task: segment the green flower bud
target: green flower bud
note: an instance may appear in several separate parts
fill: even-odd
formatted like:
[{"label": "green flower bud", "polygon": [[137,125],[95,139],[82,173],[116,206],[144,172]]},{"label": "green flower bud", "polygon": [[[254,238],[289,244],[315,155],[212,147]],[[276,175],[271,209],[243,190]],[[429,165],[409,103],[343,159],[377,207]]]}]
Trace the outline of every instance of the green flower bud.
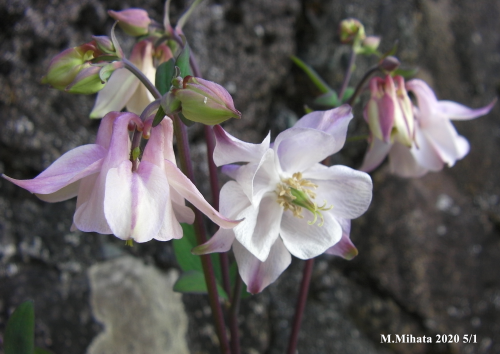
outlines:
[{"label": "green flower bud", "polygon": [[183,88],[179,89],[173,89],[172,92],[176,99],[180,101],[182,114],[189,120],[209,125],[213,125],[221,123],[231,118],[241,118],[241,113],[235,109],[232,97],[223,87],[213,82],[198,78],[186,76],[183,81]]},{"label": "green flower bud", "polygon": [[348,44],[353,44],[356,42],[363,41],[366,37],[364,27],[360,21],[356,19],[352,18],[347,18],[349,19],[342,20],[340,24],[339,30],[340,38],[341,43]]},{"label": "green flower bud", "polygon": [[146,11],[142,9],[132,8],[127,10],[119,11],[115,11],[109,10],[108,13],[111,17],[118,21],[118,24],[123,31],[127,34],[135,37],[145,35],[149,32],[149,25],[151,21]]}]

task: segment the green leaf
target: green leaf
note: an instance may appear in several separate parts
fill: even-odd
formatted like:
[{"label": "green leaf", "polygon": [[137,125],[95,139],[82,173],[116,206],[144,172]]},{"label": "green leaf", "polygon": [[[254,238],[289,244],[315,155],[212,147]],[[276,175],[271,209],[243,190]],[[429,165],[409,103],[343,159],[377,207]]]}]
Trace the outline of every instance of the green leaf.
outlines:
[{"label": "green leaf", "polygon": [[291,58],[293,62],[301,68],[308,76],[313,82],[318,89],[323,93],[328,93],[326,92],[334,91],[316,72],[316,71],[309,66],[304,62],[296,56],[292,56]]},{"label": "green leaf", "polygon": [[393,70],[393,75],[399,75],[406,79],[409,79],[413,77],[418,73],[419,69],[420,68],[404,69],[399,68],[394,71]]},{"label": "green leaf", "polygon": [[36,347],[34,351],[34,354],[53,354],[53,353],[47,350],[37,347]]},{"label": "green leaf", "polygon": [[155,116],[153,121],[152,126],[155,127],[159,124],[160,124],[163,119],[165,115],[165,113],[162,106],[160,106]]},{"label": "green leaf", "polygon": [[[173,290],[177,292],[185,293],[189,293],[204,294],[208,293],[204,275],[202,271],[193,270],[186,272],[182,273],[178,280],[174,285]],[[228,300],[228,296],[221,286],[218,283],[217,286],[218,295],[223,299]]]},{"label": "green leaf", "polygon": [[347,87],[345,91],[341,101],[343,103],[350,99],[353,94],[354,94],[355,90],[355,88],[351,87]]},{"label": "green leaf", "polygon": [[337,93],[334,91],[330,91],[328,92],[323,94],[315,99],[314,103],[325,106],[331,107],[335,107],[339,106],[339,102]]},{"label": "green leaf", "polygon": [[180,239],[174,239],[173,242],[174,252],[178,261],[179,265],[183,271],[189,271],[194,270],[203,271],[201,260],[200,256],[193,255],[190,250],[197,245],[195,233],[193,225],[181,223],[183,230],[183,237]]},{"label": "green leaf", "polygon": [[159,92],[163,95],[169,91],[171,86],[171,82],[175,71],[175,62],[173,58],[159,65],[156,71],[155,81],[155,85]]},{"label": "green leaf", "polygon": [[176,60],[175,65],[179,67],[181,73],[181,77],[184,78],[184,77],[189,75],[193,75],[191,69],[189,60],[190,56],[190,49],[188,43],[186,42],[184,47],[181,51]]},{"label": "green leaf", "polygon": [[33,301],[29,300],[19,305],[10,318],[7,323],[4,336],[4,350],[5,354],[34,354],[34,306]]}]

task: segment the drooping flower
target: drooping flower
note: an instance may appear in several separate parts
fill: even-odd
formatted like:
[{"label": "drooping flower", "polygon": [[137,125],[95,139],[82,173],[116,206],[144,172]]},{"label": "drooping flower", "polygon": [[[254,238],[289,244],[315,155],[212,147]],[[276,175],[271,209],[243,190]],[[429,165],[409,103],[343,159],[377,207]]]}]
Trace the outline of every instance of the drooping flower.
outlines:
[{"label": "drooping flower", "polygon": [[108,10],[108,14],[114,19],[118,21],[118,24],[122,29],[125,33],[131,36],[139,36],[146,35],[149,31],[149,26],[151,21],[146,10],[135,8],[126,9],[126,10],[118,11]]},{"label": "drooping flower", "polygon": [[[246,218],[232,230],[220,230],[205,244],[197,247],[194,251],[199,254],[227,251],[232,245],[242,278],[251,293],[260,292],[283,272],[291,261],[291,254],[302,259],[313,258],[327,251],[351,258],[357,253],[349,239],[350,219],[356,218],[365,212],[371,200],[372,183],[368,174],[343,166],[326,167],[318,162],[340,150],[345,141],[348,123],[352,118],[350,107],[346,105],[330,111],[310,113],[301,119],[294,127],[279,134],[271,147],[269,136],[260,144],[252,144],[241,141],[230,135],[217,125],[215,129],[217,143],[214,153],[214,160],[217,165],[224,165],[223,172],[235,179],[222,187],[220,200],[221,212],[231,218]],[[247,162],[247,165],[232,165],[236,162]],[[332,249],[337,243],[339,247]]]},{"label": "drooping flower", "polygon": [[104,117],[99,128],[96,144],[85,145],[74,149],[63,155],[33,180],[17,180],[3,175],[3,177],[35,194],[44,201],[55,202],[69,199],[78,196],[74,221],[74,226],[82,231],[106,234],[112,233],[121,239],[145,242],[154,239],[163,241],[182,237],[182,230],[178,222],[193,223],[194,213],[185,204],[185,198],[223,228],[233,227],[237,223],[224,217],[212,208],[186,176],[176,167],[172,144],[172,121],[166,117],[160,125],[152,129],[151,134],[138,167],[134,168],[130,160],[131,146],[128,129],[129,124],[133,123],[140,127],[144,126],[138,116],[132,113],[111,112]]},{"label": "drooping flower", "polygon": [[415,119],[415,129],[414,136],[411,146],[405,146],[399,141],[385,141],[376,136],[372,130],[371,143],[365,156],[361,170],[368,172],[374,170],[389,154],[389,166],[391,173],[404,177],[419,177],[430,171],[440,171],[446,163],[450,168],[456,161],[462,159],[469,151],[469,144],[466,139],[458,134],[450,120],[469,120],[487,114],[495,104],[496,99],[488,105],[478,109],[472,109],[458,103],[450,101],[438,101],[433,91],[424,81],[417,79],[406,82],[406,89],[415,95],[417,104],[412,106]]},{"label": "drooping flower", "polygon": [[[126,107],[128,111],[140,115],[145,107],[155,99],[151,94],[135,75],[131,73],[128,69],[123,68],[117,70],[112,74],[104,88],[99,92],[94,106],[90,114],[90,118],[100,118],[110,111],[118,111]],[[153,83],[155,80],[156,68],[154,64],[154,59],[158,58],[157,63],[158,65],[172,58],[172,54],[169,48],[164,44],[154,48],[152,42],[148,40],[142,40],[134,46],[129,60]]]}]

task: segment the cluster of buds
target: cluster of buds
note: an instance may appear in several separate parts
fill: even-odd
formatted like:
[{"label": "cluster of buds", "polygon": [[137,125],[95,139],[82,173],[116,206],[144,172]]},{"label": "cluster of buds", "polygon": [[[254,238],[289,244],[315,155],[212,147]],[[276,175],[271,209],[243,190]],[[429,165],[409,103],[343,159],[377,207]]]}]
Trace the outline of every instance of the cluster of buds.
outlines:
[{"label": "cluster of buds", "polygon": [[48,84],[57,89],[66,91],[71,93],[90,94],[97,92],[102,89],[113,72],[124,65],[120,62],[115,60],[122,54],[118,51],[109,37],[103,36],[96,36],[93,41],[76,47],[67,49],[53,58],[49,66],[47,75],[42,78],[42,83]]},{"label": "cluster of buds", "polygon": [[354,51],[358,54],[371,54],[376,53],[381,40],[381,38],[377,36],[366,36],[365,30],[363,24],[358,20],[353,18],[349,18],[344,20],[340,22],[339,30],[340,42],[344,44],[348,44],[353,46]]}]

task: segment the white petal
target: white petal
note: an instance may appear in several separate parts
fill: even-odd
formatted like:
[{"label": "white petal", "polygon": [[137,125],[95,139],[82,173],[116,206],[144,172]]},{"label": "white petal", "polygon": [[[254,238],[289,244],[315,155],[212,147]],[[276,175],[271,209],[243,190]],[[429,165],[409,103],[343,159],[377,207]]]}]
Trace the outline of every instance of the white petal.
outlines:
[{"label": "white petal", "polygon": [[245,142],[238,139],[226,132],[223,128],[218,125],[213,127],[216,140],[216,144],[213,157],[216,165],[219,166],[239,162],[258,162],[264,153],[269,148],[270,142],[270,135],[269,133],[261,144],[254,144]]},{"label": "white petal", "polygon": [[390,151],[392,144],[383,141],[373,136],[372,139],[373,139],[366,153],[360,170],[366,172],[370,172],[380,165]]},{"label": "white petal", "polygon": [[233,230],[229,229],[224,229],[220,228],[208,241],[203,244],[196,247],[191,252],[196,255],[200,255],[212,253],[217,252],[225,252],[229,251],[235,239]]},{"label": "white petal", "polygon": [[451,101],[438,101],[438,111],[444,115],[449,119],[458,120],[468,120],[473,119],[486,114],[491,110],[496,103],[496,97],[490,104],[484,107],[476,109],[472,109],[468,107],[458,103]]},{"label": "white petal", "polygon": [[279,134],[276,140],[273,148],[277,155],[282,170],[291,174],[304,171],[316,163],[321,161],[332,154],[338,151],[338,147],[335,143],[335,138],[327,133],[318,130],[302,128],[290,128]]},{"label": "white petal", "polygon": [[139,80],[128,70],[124,68],[115,70],[109,80],[102,90],[98,93],[95,105],[90,114],[90,118],[98,118],[102,117],[107,113],[113,111],[121,111],[132,96],[136,90],[139,84]]},{"label": "white petal", "polygon": [[240,275],[247,286],[247,289],[250,293],[255,294],[260,292],[270,284],[274,282],[289,265],[291,262],[291,256],[281,240],[278,238],[272,247],[268,257],[265,262],[262,262],[255,257],[252,253],[247,250],[237,241],[233,243],[233,249],[238,266]]},{"label": "white petal", "polygon": [[76,182],[72,183],[53,193],[49,194],[35,194],[38,198],[46,202],[58,202],[73,198],[73,197],[77,196],[80,183],[80,180],[76,181]]},{"label": "white petal", "polygon": [[261,261],[265,261],[269,254],[271,247],[275,242],[279,235],[281,217],[283,213],[283,208],[277,202],[277,195],[273,192],[265,195],[258,206],[252,205],[245,209],[237,215],[237,218],[245,218],[239,225],[235,226],[233,230],[237,240],[255,256]]},{"label": "white petal", "polygon": [[441,161],[445,163],[449,166],[453,166],[457,160],[465,156],[466,155],[460,155],[464,153],[463,144],[463,137],[461,140],[451,121],[444,119],[434,121],[432,125],[427,126],[425,130],[422,129],[423,134],[425,134],[429,142],[440,157]]},{"label": "white petal", "polygon": [[326,204],[334,207],[329,211],[323,213],[333,213],[336,217],[348,219],[352,219],[357,217],[364,213],[368,208],[370,204],[372,196],[372,182],[370,176],[366,173],[355,170],[345,166],[337,165],[329,168],[321,172],[315,171],[314,175],[304,174],[305,178],[318,185],[318,187],[315,191],[317,195],[315,201],[320,206]]},{"label": "white petal", "polygon": [[[410,178],[414,178],[419,177],[427,173],[429,170],[420,164],[415,157],[416,156],[413,152],[420,154],[424,153],[424,150],[411,150],[406,146],[399,143],[395,143],[392,148],[389,154],[389,162],[390,172],[401,177]],[[434,155],[430,154],[430,158],[433,159]]]},{"label": "white petal", "polygon": [[350,260],[357,256],[358,251],[350,239],[350,235],[351,221],[348,219],[338,219],[339,222],[342,228],[342,236],[341,240],[332,247],[331,247],[324,253],[328,254],[342,257],[345,259]]},{"label": "white petal", "polygon": [[338,221],[334,218],[332,214],[327,212],[323,213],[325,223],[321,226],[317,225],[319,221],[312,225],[308,225],[308,221],[314,220],[312,213],[307,210],[303,209],[303,218],[294,217],[290,211],[283,213],[280,235],[286,247],[291,254],[302,259],[309,259],[317,256],[323,253],[329,248],[339,242],[342,236],[342,229]]}]

